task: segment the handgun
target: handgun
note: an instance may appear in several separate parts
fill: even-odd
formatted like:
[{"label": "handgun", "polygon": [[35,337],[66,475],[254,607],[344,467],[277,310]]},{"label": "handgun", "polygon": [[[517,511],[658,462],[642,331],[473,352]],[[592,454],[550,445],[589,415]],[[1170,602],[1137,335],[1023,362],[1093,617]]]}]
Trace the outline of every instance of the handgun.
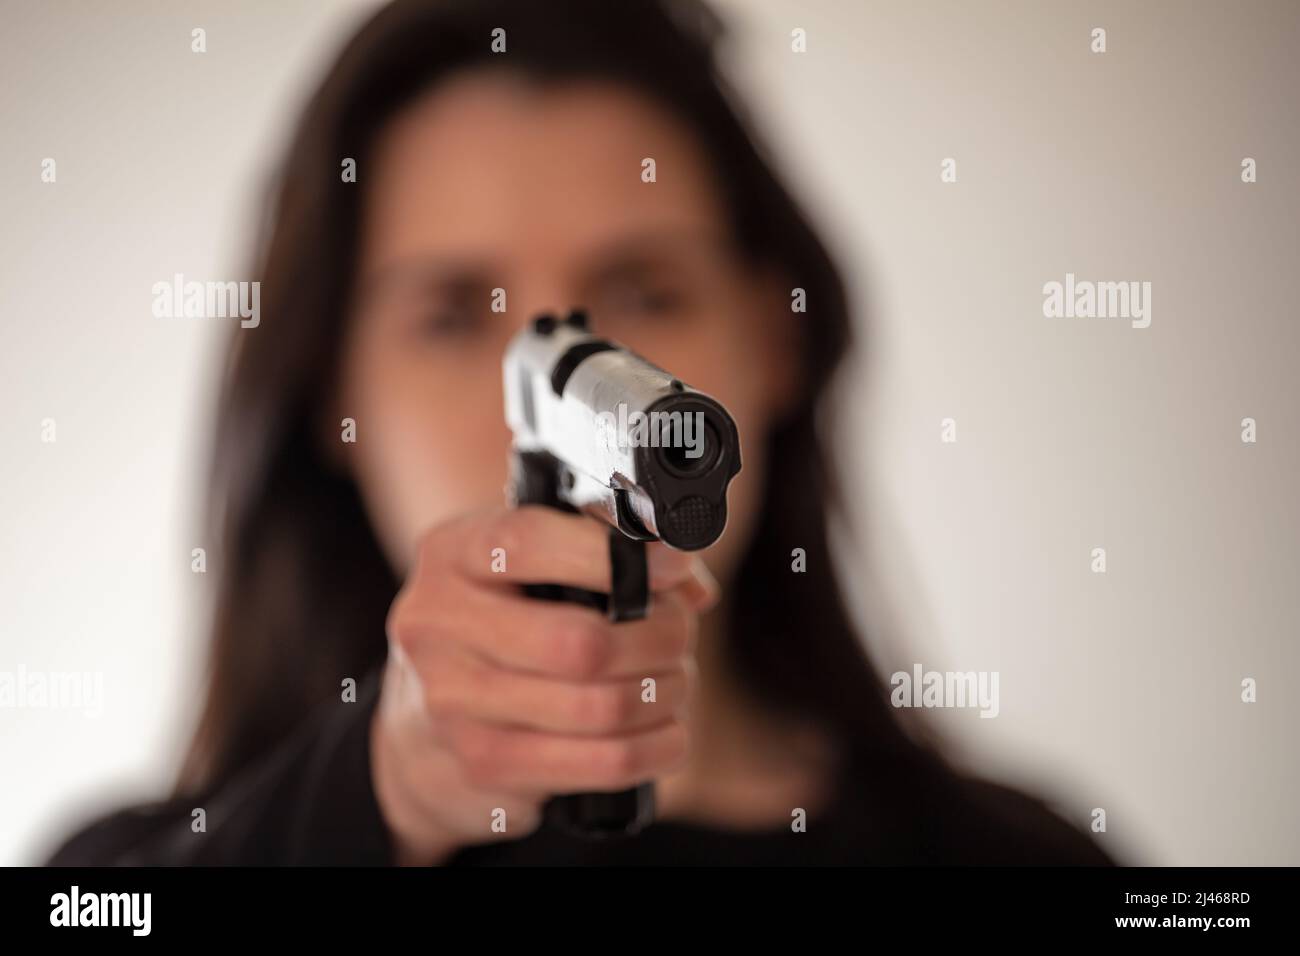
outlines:
[{"label": "handgun", "polygon": [[[593,334],[586,309],[572,308],[562,320],[552,312],[538,315],[514,336],[503,357],[505,416],[513,435],[506,500],[514,506],[538,504],[602,519],[609,527],[610,594],[553,584],[529,584],[524,591],[533,598],[577,602],[595,608],[615,622],[643,619],[650,608],[645,542],[659,540],[678,550],[698,550],[713,544],[724,532],[727,516],[726,488],[741,468],[738,430],[729,412],[718,402],[621,345]],[[543,822],[576,836],[594,838],[636,834],[654,819],[654,783],[650,780],[625,791],[553,795],[543,807]]]}]

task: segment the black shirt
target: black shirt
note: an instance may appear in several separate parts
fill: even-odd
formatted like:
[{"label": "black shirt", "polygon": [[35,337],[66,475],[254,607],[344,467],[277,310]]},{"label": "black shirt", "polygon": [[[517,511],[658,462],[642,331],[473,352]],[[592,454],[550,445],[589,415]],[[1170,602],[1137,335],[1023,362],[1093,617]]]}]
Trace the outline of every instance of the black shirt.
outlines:
[{"label": "black shirt", "polygon": [[[893,763],[875,760],[850,762],[842,771],[830,804],[809,816],[804,833],[781,824],[762,831],[733,831],[676,821],[657,821],[633,838],[590,842],[544,827],[525,837],[461,848],[447,865],[974,864],[1108,865],[1115,862],[1088,834],[1064,821],[1040,801],[1009,788],[908,760]],[[290,738],[206,799],[178,798],[121,809],[99,818],[70,836],[49,859],[46,865],[392,865],[394,855],[371,781],[369,727],[379,697],[380,673],[374,672],[359,684],[356,702],[326,704]],[[194,832],[191,825],[200,806],[206,814],[206,832]]]}]

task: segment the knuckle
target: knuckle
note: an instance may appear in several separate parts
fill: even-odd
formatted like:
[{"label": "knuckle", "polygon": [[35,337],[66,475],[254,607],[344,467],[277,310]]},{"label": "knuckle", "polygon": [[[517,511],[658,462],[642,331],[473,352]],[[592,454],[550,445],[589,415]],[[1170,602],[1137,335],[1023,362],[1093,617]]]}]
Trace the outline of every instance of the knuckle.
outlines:
[{"label": "knuckle", "polygon": [[612,730],[624,726],[630,719],[632,712],[628,702],[634,698],[622,687],[583,688],[578,694],[574,717],[575,722],[579,727],[602,730]]},{"label": "knuckle", "polygon": [[421,532],[417,540],[415,551],[417,572],[428,568],[438,562],[445,550],[445,541],[446,525],[438,525]]},{"label": "knuckle", "polygon": [[390,606],[385,621],[385,630],[389,640],[409,656],[420,646],[447,635],[447,615],[444,610],[456,597],[445,592],[442,575],[422,577],[417,591],[410,584],[401,591]]},{"label": "knuckle", "polygon": [[458,678],[463,684],[467,693],[471,695],[473,699],[481,700],[492,696],[495,689],[494,668],[478,657],[461,661],[458,667]]},{"label": "knuckle", "polygon": [[583,618],[571,619],[558,628],[551,642],[555,668],[566,675],[581,679],[597,676],[607,664],[611,653],[605,627],[601,621]]},{"label": "knuckle", "polygon": [[450,648],[444,648],[442,653],[434,653],[424,670],[423,678],[426,688],[426,701],[431,713],[443,717],[448,717],[466,709],[465,701],[481,701],[489,694],[492,676],[489,668],[479,662],[457,659]]},{"label": "knuckle", "polygon": [[497,774],[496,765],[487,761],[480,761],[463,765],[463,777],[473,788],[486,789],[493,787],[497,781]]},{"label": "knuckle", "polygon": [[409,611],[409,597],[408,592],[403,591],[391,604],[386,618],[385,629],[390,641],[398,647],[409,656],[416,636],[415,630]]},{"label": "knuckle", "polygon": [[615,740],[603,743],[600,760],[600,767],[603,774],[613,782],[623,782],[637,775],[640,770],[640,761],[637,749],[630,740]]},{"label": "knuckle", "polygon": [[527,533],[532,517],[528,509],[499,510],[483,523],[479,548],[485,554],[491,553],[493,549],[500,548],[509,557],[520,552],[526,545],[528,537]]},{"label": "knuckle", "polygon": [[489,784],[494,774],[498,750],[491,732],[470,722],[461,722],[455,727],[450,736],[450,745],[458,760],[462,773],[471,784],[481,786]]},{"label": "knuckle", "polygon": [[445,681],[435,681],[427,682],[424,697],[425,709],[429,716],[436,719],[445,721],[454,716],[457,710],[456,703]]}]

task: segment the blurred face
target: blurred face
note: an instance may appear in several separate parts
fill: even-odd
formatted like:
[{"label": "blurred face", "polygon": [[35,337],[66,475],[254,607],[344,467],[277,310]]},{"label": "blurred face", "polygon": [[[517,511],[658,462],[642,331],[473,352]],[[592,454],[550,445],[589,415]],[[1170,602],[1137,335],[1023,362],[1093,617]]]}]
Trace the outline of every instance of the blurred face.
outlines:
[{"label": "blurred face", "polygon": [[[762,437],[794,389],[788,281],[746,271],[729,246],[713,173],[690,134],[650,101],[614,86],[592,83],[540,90],[504,75],[466,74],[443,84],[394,119],[380,137],[372,160],[357,175],[365,195],[359,271],[330,433],[332,453],[354,474],[378,536],[395,569],[405,574],[421,532],[464,511],[504,503],[510,435],[503,421],[501,357],[512,336],[539,312],[587,308],[595,333],[621,343],[726,405],[740,429],[743,469],[730,488],[728,530],[704,557],[720,580],[727,580],[754,524],[765,454]],[[357,442],[340,443],[337,422],[345,416],[357,421]],[[642,182],[642,159],[655,159],[657,182]],[[493,289],[505,289],[506,312],[493,312]]]}]

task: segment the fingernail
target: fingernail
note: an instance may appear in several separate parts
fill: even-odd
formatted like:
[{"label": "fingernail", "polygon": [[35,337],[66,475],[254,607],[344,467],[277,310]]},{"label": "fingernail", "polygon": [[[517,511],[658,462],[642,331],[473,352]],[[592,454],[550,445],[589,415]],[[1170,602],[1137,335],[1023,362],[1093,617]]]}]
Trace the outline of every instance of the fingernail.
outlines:
[{"label": "fingernail", "polygon": [[655,542],[648,549],[648,566],[651,577],[660,584],[676,584],[692,573],[692,563],[696,558],[690,553],[671,549],[661,543]]}]

